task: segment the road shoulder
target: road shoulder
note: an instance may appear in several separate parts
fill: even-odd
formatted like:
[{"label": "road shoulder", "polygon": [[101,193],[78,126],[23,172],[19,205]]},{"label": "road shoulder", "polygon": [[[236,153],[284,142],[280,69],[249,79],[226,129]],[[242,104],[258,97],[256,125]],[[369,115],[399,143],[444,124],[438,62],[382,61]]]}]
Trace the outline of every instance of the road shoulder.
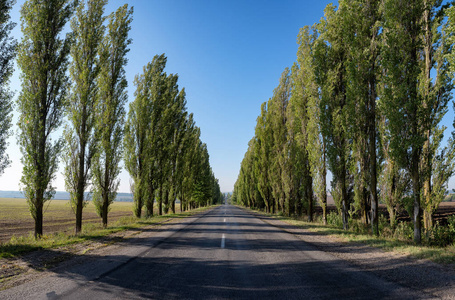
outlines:
[{"label": "road shoulder", "polygon": [[[161,238],[176,231],[211,211],[213,208],[182,218],[180,217],[168,218],[154,224],[135,229],[129,229],[117,232],[101,238],[87,241],[53,249],[38,250],[11,259],[5,258],[0,259],[0,291],[10,289],[32,281],[57,274],[65,273],[75,266],[80,266],[92,262],[99,261],[105,257],[122,256],[127,260],[132,251],[142,251],[153,245],[147,245],[147,247],[137,247],[133,249],[132,244],[140,244],[138,241],[152,237],[156,237],[155,242],[159,242]],[[99,270],[98,274],[93,275],[94,278],[110,270],[108,268],[115,268],[119,264],[126,263],[121,259],[109,265],[106,270]]]},{"label": "road shoulder", "polygon": [[295,236],[304,241],[313,245],[320,250],[326,252],[351,264],[362,270],[373,273],[381,278],[398,284],[402,286],[434,295],[439,298],[446,299],[455,299],[455,271],[452,266],[447,266],[435,263],[427,260],[414,258],[407,255],[386,251],[360,243],[344,242],[340,239],[333,236],[322,235],[310,230],[293,225],[281,220],[271,217],[240,207],[246,211],[273,226],[281,229]]}]

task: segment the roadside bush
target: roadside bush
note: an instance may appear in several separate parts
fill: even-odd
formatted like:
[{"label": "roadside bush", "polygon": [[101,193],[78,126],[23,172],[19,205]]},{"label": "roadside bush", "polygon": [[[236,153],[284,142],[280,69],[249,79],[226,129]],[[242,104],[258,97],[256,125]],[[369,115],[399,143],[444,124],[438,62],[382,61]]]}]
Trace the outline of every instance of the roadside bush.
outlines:
[{"label": "roadside bush", "polygon": [[332,211],[327,214],[327,224],[332,225],[336,227],[341,228],[343,227],[342,219],[340,214],[336,212]]},{"label": "roadside bush", "polygon": [[442,225],[437,221],[433,228],[429,231],[427,235],[428,241],[427,241],[429,245],[442,247],[446,246],[451,245],[455,242],[455,216],[450,216],[447,220],[447,226]]},{"label": "roadside bush", "polygon": [[349,220],[349,230],[350,230],[356,233],[364,234],[368,233],[369,227],[369,226],[364,224],[361,220],[354,218],[350,217]]},{"label": "roadside bush", "polygon": [[398,222],[393,236],[395,239],[407,241],[412,240],[413,238],[414,231],[413,230],[413,226],[412,222]]},{"label": "roadside bush", "polygon": [[394,233],[394,229],[393,228],[390,224],[390,222],[386,216],[382,214],[379,214],[378,221],[378,227],[379,233],[382,237],[386,237],[393,238]]}]

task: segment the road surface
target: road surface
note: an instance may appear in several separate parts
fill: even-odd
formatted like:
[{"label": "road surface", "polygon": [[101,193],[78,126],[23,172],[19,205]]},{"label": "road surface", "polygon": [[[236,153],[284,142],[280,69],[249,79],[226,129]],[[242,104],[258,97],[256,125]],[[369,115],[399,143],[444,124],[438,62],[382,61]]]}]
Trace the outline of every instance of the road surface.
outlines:
[{"label": "road surface", "polygon": [[52,274],[1,292],[0,299],[140,299],[144,298],[161,299],[409,299],[430,298],[426,295],[384,280],[372,273],[363,271],[338,258],[319,250],[314,246],[272,225],[242,209],[224,204],[208,212],[149,230],[116,246],[116,251],[100,257],[87,258],[81,263],[56,271]]}]

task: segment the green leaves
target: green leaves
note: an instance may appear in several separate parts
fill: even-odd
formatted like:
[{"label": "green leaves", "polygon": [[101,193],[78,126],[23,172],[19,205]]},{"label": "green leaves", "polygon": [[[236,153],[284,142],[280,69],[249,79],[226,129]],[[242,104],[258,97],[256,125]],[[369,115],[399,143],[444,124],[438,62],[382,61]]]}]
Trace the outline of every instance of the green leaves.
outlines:
[{"label": "green leaves", "polygon": [[95,134],[95,111],[99,97],[97,82],[100,69],[99,56],[99,41],[104,37],[103,14],[107,0],[90,0],[85,10],[85,1],[81,1],[77,8],[75,17],[71,21],[71,28],[73,32],[73,44],[70,51],[72,62],[70,66],[70,73],[73,84],[67,107],[68,126],[66,126],[64,136],[66,143],[64,159],[65,163],[65,186],[71,197],[71,203],[76,216],[76,233],[81,232],[82,220],[82,209],[84,205],[84,194],[90,182],[92,161],[97,149],[97,138]]},{"label": "green leaves", "polygon": [[103,220],[103,225],[107,227],[107,217],[109,206],[115,199],[119,182],[117,178],[120,172],[120,161],[122,157],[123,147],[124,122],[125,110],[124,106],[127,100],[126,88],[127,84],[124,68],[127,62],[126,55],[129,51],[128,46],[132,41],[128,37],[133,10],[125,4],[108,17],[107,31],[99,46],[100,60],[100,68],[97,80],[99,91],[99,98],[96,104],[95,113],[96,122],[95,127],[95,135],[98,141],[97,147],[98,151],[94,158],[93,173],[94,193],[93,200]]},{"label": "green leaves", "polygon": [[21,70],[22,89],[18,99],[18,108],[20,112],[19,125],[20,133],[18,140],[23,155],[22,160],[24,167],[21,182],[23,184],[22,189],[30,205],[30,211],[35,220],[35,237],[42,236],[42,215],[43,203],[51,198],[54,192],[51,182],[54,177],[58,167],[58,157],[63,145],[61,138],[52,143],[50,136],[61,124],[66,102],[69,81],[66,73],[68,65],[68,55],[70,50],[71,40],[69,33],[63,40],[60,36],[64,26],[71,16],[75,7],[75,1],[63,0],[53,0],[47,1],[31,0],[24,3],[21,10],[21,14],[23,38],[19,46],[18,63]]}]

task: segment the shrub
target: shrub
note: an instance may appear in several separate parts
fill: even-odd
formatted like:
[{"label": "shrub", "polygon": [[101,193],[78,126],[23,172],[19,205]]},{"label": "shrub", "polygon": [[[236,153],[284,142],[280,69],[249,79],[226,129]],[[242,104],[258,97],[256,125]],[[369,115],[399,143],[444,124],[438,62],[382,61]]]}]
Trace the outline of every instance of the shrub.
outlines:
[{"label": "shrub", "polygon": [[394,237],[395,239],[408,241],[413,239],[413,233],[414,235],[413,226],[411,222],[398,222],[394,233]]},{"label": "shrub", "polygon": [[327,223],[336,227],[342,228],[343,226],[341,215],[339,213],[332,211],[327,214]]},{"label": "shrub", "polygon": [[437,221],[435,225],[432,229],[428,231],[427,236],[427,241],[430,245],[444,247],[453,244],[455,241],[455,216],[450,216],[447,220],[447,225],[445,226],[442,225]]}]

